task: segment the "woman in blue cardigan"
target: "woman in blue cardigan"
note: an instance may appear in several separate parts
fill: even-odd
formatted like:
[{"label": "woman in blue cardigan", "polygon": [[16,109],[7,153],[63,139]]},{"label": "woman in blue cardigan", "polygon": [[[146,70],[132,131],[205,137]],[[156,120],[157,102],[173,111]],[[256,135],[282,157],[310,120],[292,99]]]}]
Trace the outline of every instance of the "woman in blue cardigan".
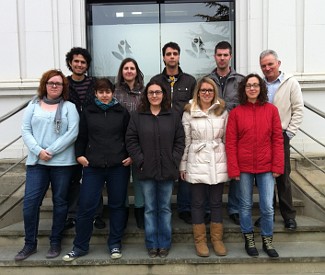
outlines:
[{"label": "woman in blue cardigan", "polygon": [[54,258],[60,255],[61,249],[61,240],[68,208],[67,196],[73,168],[76,164],[74,146],[78,133],[79,116],[74,104],[68,101],[68,81],[61,71],[57,70],[49,70],[43,74],[38,90],[38,96],[33,99],[28,105],[24,114],[22,126],[22,137],[28,149],[25,192],[23,209],[25,233],[25,246],[15,257],[16,261],[24,260],[37,251],[37,236],[38,232],[40,207],[51,182],[53,206],[53,216],[52,229],[50,237],[50,248],[46,256],[48,258]]}]

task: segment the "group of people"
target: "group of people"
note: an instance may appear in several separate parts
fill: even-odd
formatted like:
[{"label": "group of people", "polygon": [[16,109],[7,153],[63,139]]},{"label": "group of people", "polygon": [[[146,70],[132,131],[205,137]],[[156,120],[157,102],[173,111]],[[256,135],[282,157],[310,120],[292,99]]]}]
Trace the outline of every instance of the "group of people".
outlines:
[{"label": "group of people", "polygon": [[165,67],[162,73],[155,76],[144,87],[144,77],[136,61],[131,58],[124,59],[120,65],[115,86],[108,78],[93,78],[85,74],[91,63],[91,57],[86,49],[74,48],[66,55],[67,66],[73,73],[67,78],[58,70],[51,70],[44,73],[41,79],[38,94],[29,104],[23,118],[22,135],[29,152],[26,163],[27,167],[24,206],[25,245],[14,260],[24,260],[37,251],[37,240],[40,206],[47,190],[51,183],[53,206],[53,221],[47,258],[54,258],[60,255],[63,230],[75,226],[76,233],[71,252],[63,256],[63,261],[71,261],[88,253],[93,226],[103,229],[106,225],[101,216],[103,204],[102,189],[106,186],[108,196],[109,222],[108,251],[112,259],[122,258],[122,239],[128,218],[128,185],[131,173],[134,192],[134,210],[137,226],[145,230],[145,244],[149,257],[167,257],[172,245],[172,222],[171,199],[174,186],[177,182],[177,209],[179,218],[192,225],[196,254],[202,257],[209,257],[206,224],[210,224],[210,235],[215,255],[227,256],[227,250],[223,242],[222,196],[225,183],[229,185],[227,209],[230,219],[240,226],[245,242],[245,249],[248,255],[255,257],[259,255],[254,238],[254,228],[252,219],[253,187],[257,186],[259,193],[260,217],[255,223],[260,229],[264,251],[271,257],[280,257],[273,245],[273,235],[276,181],[279,206],[285,228],[293,231],[297,227],[289,179],[290,169],[290,140],[296,133],[303,119],[303,100],[298,81],[279,70],[281,63],[275,51],[269,49],[260,54],[260,64],[264,79],[255,73],[244,76],[231,69],[232,47],[227,41],[220,41],[215,48],[215,59],[217,67],[208,75],[198,80],[182,71],[179,65],[181,49],[177,43],[169,42],[161,49]]}]

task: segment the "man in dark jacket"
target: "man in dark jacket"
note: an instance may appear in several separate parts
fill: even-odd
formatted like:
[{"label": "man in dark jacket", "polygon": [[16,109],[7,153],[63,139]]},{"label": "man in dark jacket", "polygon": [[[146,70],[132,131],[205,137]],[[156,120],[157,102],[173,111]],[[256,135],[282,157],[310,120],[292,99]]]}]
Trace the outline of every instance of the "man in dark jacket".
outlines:
[{"label": "man in dark jacket", "polygon": [[[167,92],[171,99],[173,109],[178,112],[181,117],[182,117],[184,106],[192,99],[196,81],[194,77],[183,72],[179,66],[180,54],[180,48],[178,44],[174,42],[168,42],[162,49],[162,54],[165,67],[162,73],[155,76],[152,79],[165,85]],[[191,215],[191,199],[189,183],[178,179],[177,207],[179,217],[189,224],[192,224]]]},{"label": "man in dark jacket", "polygon": [[[239,104],[237,93],[237,89],[239,82],[241,82],[244,77],[243,75],[237,73],[230,65],[231,60],[232,56],[232,46],[226,41],[221,41],[216,45],[215,50],[215,55],[214,55],[217,67],[213,70],[209,76],[211,78],[214,80],[218,87],[220,97],[225,100],[226,104],[227,111],[229,112],[235,107]],[[229,182],[228,201],[227,208],[230,219],[236,224],[239,225],[239,190],[238,185],[234,179]]]},{"label": "man in dark jacket", "polygon": [[[72,75],[67,77],[69,82],[69,101],[75,104],[80,116],[86,107],[94,102],[94,86],[95,78],[85,75],[90,66],[92,59],[90,54],[86,48],[74,47],[66,54],[66,64],[68,68],[72,73]],[[75,172],[70,186],[69,195],[69,209],[67,219],[65,225],[65,230],[74,227],[79,197],[80,183],[82,175],[82,165],[76,165]],[[101,218],[103,207],[103,203],[101,198],[97,211],[96,217],[94,222],[94,226],[99,229],[105,228],[106,224]]]}]

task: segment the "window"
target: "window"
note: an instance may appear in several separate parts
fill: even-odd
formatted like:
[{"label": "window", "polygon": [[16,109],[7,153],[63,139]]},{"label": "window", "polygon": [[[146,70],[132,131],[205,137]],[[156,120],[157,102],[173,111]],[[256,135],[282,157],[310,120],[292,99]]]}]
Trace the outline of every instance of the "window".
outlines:
[{"label": "window", "polygon": [[156,74],[161,72],[164,67],[162,59],[161,49],[165,43],[172,41],[178,43],[181,49],[180,64],[182,70],[196,77],[208,74],[215,67],[214,54],[214,47],[219,41],[226,40],[234,44],[234,1],[203,2],[199,1],[165,1],[161,4],[157,1],[145,2],[103,3],[94,3],[87,4],[88,46],[93,58],[91,70],[91,75],[116,77],[120,62],[128,56],[136,59],[145,76],[145,83]]}]

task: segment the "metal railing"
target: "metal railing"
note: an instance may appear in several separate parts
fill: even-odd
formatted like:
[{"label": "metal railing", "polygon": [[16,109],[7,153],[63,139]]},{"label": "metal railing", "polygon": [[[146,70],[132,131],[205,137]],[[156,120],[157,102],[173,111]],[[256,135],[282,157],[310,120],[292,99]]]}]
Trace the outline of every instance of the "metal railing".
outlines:
[{"label": "metal railing", "polygon": [[[311,159],[301,152],[295,147],[291,145],[290,145],[292,149],[306,160],[312,165],[316,168],[324,173],[325,173],[325,170],[314,162]],[[319,116],[323,118],[325,118],[325,113],[322,111],[313,106],[307,102],[304,102],[304,107]],[[325,144],[324,144],[308,133],[304,130],[300,128],[299,131],[301,132],[320,145],[324,148],[325,148]]]}]

